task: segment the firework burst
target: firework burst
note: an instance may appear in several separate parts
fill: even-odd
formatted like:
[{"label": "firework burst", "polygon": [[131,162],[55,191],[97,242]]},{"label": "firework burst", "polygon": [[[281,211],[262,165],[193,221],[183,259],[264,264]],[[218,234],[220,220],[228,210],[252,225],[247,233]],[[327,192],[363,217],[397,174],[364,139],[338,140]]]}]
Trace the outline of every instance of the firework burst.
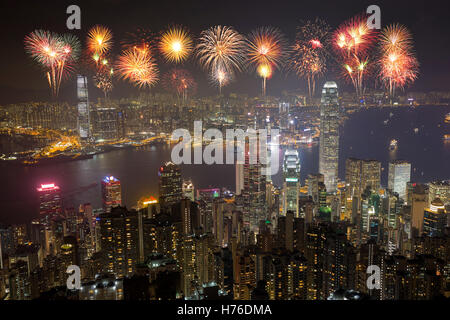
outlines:
[{"label": "firework burst", "polygon": [[106,53],[111,49],[112,45],[112,32],[107,28],[103,26],[97,25],[88,31],[88,35],[87,44],[88,48],[92,54],[100,56]]},{"label": "firework burst", "polygon": [[63,36],[47,31],[41,30],[37,30],[25,37],[25,49],[35,61],[39,63],[40,66],[44,68],[49,85],[52,91],[53,96],[58,96],[59,90],[64,77],[69,75],[73,65],[79,57],[80,49],[80,43],[77,37],[68,34]]},{"label": "firework burst", "polygon": [[216,26],[202,32],[196,49],[200,64],[206,69],[213,74],[220,71],[229,74],[241,70],[244,59],[245,42],[244,37],[234,30],[233,28],[225,26]]},{"label": "firework burst", "polygon": [[280,69],[283,64],[286,57],[287,57],[286,42],[282,34],[277,28],[269,27],[261,27],[252,32],[249,37],[247,44],[247,59],[249,64],[255,67],[259,76],[263,78],[263,94],[265,97],[266,87],[266,79],[272,75],[274,69]]},{"label": "firework burst", "polygon": [[119,58],[117,66],[117,69],[121,77],[133,83],[140,88],[145,87],[150,87],[157,83],[158,77],[158,72],[157,67],[152,58],[150,52],[136,49],[131,49],[129,50],[125,50]]},{"label": "firework burst", "polygon": [[218,67],[218,68],[212,71],[210,75],[210,79],[211,83],[219,87],[219,94],[223,93],[222,92],[222,88],[230,83],[233,79],[233,73],[230,72],[220,67]]},{"label": "firework burst", "polygon": [[96,87],[102,90],[106,98],[108,93],[112,91],[113,87],[113,80],[114,72],[113,68],[106,64],[101,68],[99,68],[94,78],[95,83]]},{"label": "firework burst", "polygon": [[183,69],[173,69],[165,74],[162,79],[162,84],[167,90],[176,94],[184,100],[186,100],[188,96],[194,94],[196,90],[197,86],[196,82],[188,71]]},{"label": "firework burst", "polygon": [[189,33],[184,27],[176,26],[171,28],[162,34],[159,46],[161,52],[167,62],[180,63],[185,60],[189,56],[193,49],[193,43],[189,35]]},{"label": "firework burst", "polygon": [[291,49],[292,54],[289,60],[288,69],[294,71],[298,77],[306,79],[308,84],[308,90],[310,99],[315,95],[316,80],[326,71],[327,55],[327,49],[329,41],[330,31],[330,26],[322,19],[317,18],[313,21],[307,21],[297,28],[297,32],[295,42]]},{"label": "firework burst", "polygon": [[395,94],[395,88],[402,88],[406,85],[414,82],[418,74],[418,62],[414,54],[412,37],[408,30],[404,26],[398,25],[390,25],[383,30],[380,39],[380,58],[378,63],[380,68],[379,76],[388,90],[391,97]]},{"label": "firework burst", "polygon": [[263,64],[269,64],[276,68],[280,68],[283,63],[286,56],[286,42],[282,34],[277,28],[269,27],[261,27],[251,33],[248,42],[248,52],[247,50],[248,61],[252,64],[257,67]]},{"label": "firework burst", "polygon": [[333,46],[338,56],[338,64],[342,67],[343,75],[346,79],[349,79],[354,86],[358,96],[362,96],[364,92],[364,79],[370,68],[370,50],[377,38],[377,32],[373,29],[367,28],[367,15],[359,15],[352,18],[340,25],[333,35]]}]

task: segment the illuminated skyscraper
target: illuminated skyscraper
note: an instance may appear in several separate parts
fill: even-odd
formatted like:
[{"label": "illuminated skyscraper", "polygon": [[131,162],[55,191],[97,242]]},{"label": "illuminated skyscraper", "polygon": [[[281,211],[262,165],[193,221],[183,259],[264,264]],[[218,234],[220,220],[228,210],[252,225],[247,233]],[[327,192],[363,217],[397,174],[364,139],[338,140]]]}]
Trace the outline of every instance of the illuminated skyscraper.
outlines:
[{"label": "illuminated skyscraper", "polygon": [[402,160],[397,160],[389,163],[388,180],[388,188],[394,192],[398,193],[400,198],[406,200],[407,184],[410,180],[411,172],[411,165],[409,162]]},{"label": "illuminated skyscraper", "polygon": [[105,273],[114,273],[118,279],[125,276],[130,276],[135,272],[135,268],[139,257],[139,217],[137,211],[128,211],[123,207],[113,207],[110,212],[100,214],[101,246],[103,257],[103,268]]},{"label": "illuminated skyscraper", "polygon": [[299,199],[300,175],[300,162],[298,152],[295,150],[287,150],[285,153],[283,167],[283,214],[285,215],[288,210],[293,212],[297,218],[299,211],[298,205]]},{"label": "illuminated skyscraper", "polygon": [[426,208],[424,212],[423,223],[423,231],[425,235],[432,237],[442,237],[444,234],[444,230],[446,226],[447,222],[447,214],[443,202],[439,198],[435,198],[432,202],[429,208]]},{"label": "illuminated skyscraper", "polygon": [[380,187],[380,182],[381,162],[374,160],[364,160],[353,158],[348,158],[346,161],[346,178],[345,178],[348,190],[348,196],[351,197],[355,196],[358,197],[364,192],[367,187],[370,187],[372,191],[377,191]]},{"label": "illuminated skyscraper", "polygon": [[104,212],[110,212],[112,207],[120,206],[122,204],[121,191],[121,185],[119,180],[113,176],[106,176],[102,181],[101,188],[102,186],[102,194],[103,208]]},{"label": "illuminated skyscraper", "polygon": [[319,172],[324,175],[324,182],[328,192],[333,192],[336,190],[338,175],[338,164],[339,142],[339,115],[338,92],[338,88],[336,82],[328,81],[323,86],[320,110],[320,134],[319,157]]},{"label": "illuminated skyscraper", "polygon": [[279,103],[279,118],[280,123],[279,125],[281,130],[285,129],[288,129],[289,123],[289,114],[290,104],[286,102],[283,102]]},{"label": "illuminated skyscraper", "polygon": [[432,201],[436,198],[440,198],[444,205],[450,203],[450,180],[446,180],[448,181],[438,181],[432,182],[428,184],[429,190],[428,205],[430,205]]},{"label": "illuminated skyscraper", "polygon": [[77,87],[78,107],[77,105],[78,111],[78,124],[77,126],[79,135],[82,141],[85,141],[89,139],[91,135],[90,128],[90,110],[89,105],[88,94],[87,77],[79,75],[77,77]]},{"label": "illuminated skyscraper", "polygon": [[45,216],[57,215],[62,213],[62,206],[61,193],[60,188],[53,183],[49,184],[41,184],[41,188],[37,188],[39,195],[39,204],[40,202],[39,211],[40,215]]},{"label": "illuminated skyscraper", "polygon": [[159,179],[159,190],[160,204],[161,208],[168,208],[172,205],[180,201],[183,197],[182,190],[182,179],[181,174],[180,167],[171,162],[168,162],[161,166],[158,173]]}]

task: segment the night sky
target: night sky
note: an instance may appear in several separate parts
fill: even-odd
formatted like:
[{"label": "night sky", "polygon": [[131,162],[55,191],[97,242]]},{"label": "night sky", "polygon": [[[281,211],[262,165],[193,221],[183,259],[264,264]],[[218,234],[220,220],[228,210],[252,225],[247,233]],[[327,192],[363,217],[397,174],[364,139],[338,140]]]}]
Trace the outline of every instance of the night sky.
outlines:
[{"label": "night sky", "polygon": [[[102,24],[112,29],[115,42],[113,53],[117,55],[120,49],[119,42],[127,32],[143,27],[158,32],[171,24],[184,24],[197,37],[202,30],[218,24],[234,26],[240,33],[247,34],[256,27],[270,25],[280,28],[291,43],[294,39],[296,27],[301,19],[325,18],[333,29],[345,20],[366,10],[368,5],[377,4],[381,9],[382,26],[395,22],[403,24],[412,32],[415,43],[415,49],[420,65],[420,77],[408,91],[450,91],[450,61],[449,56],[450,44],[449,37],[450,25],[448,17],[450,13],[450,1],[350,1],[296,0],[258,1],[248,0],[232,1],[194,0],[176,1],[172,0],[156,1],[97,0],[85,1],[30,1],[2,0],[0,6],[2,51],[0,49],[0,104],[28,101],[40,101],[49,99],[49,90],[43,73],[25,52],[23,45],[24,36],[36,29],[46,29],[60,33],[74,32],[84,43],[88,29],[96,24]],[[278,95],[284,90],[305,89],[305,84],[294,77],[277,72],[268,83],[268,95]],[[259,93],[260,83],[254,74],[240,74],[232,84],[225,88],[224,93],[235,92],[255,95]],[[206,74],[192,58],[182,66],[191,71],[199,85],[198,94],[203,95],[213,94],[218,91],[208,83]],[[75,31],[66,30],[66,7],[71,4],[76,4],[81,7],[82,21],[82,29]],[[114,98],[139,92],[130,84],[116,81],[112,96]],[[63,83],[60,100],[72,101],[75,97],[75,85],[73,80]],[[336,79],[336,74],[331,70],[320,82]],[[103,95],[99,90],[95,89],[90,91],[90,96],[94,99]],[[159,61],[160,72],[164,72],[171,67]],[[338,78],[338,84],[351,90]],[[153,91],[161,91],[161,86],[157,85]]]}]

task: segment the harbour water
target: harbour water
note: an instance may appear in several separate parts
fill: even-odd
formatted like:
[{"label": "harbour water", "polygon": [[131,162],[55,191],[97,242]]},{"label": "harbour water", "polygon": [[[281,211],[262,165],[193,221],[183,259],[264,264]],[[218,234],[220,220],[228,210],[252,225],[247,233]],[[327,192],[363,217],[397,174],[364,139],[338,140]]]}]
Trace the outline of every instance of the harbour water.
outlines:
[{"label": "harbour water", "polygon": [[[1,164],[0,171],[2,182],[0,189],[0,223],[22,223],[28,221],[38,213],[36,187],[43,183],[55,183],[60,186],[64,195],[64,205],[76,207],[80,204],[89,202],[96,208],[101,206],[100,179],[107,175],[113,175],[121,180],[123,197],[123,203],[129,207],[136,205],[137,200],[143,196],[158,195],[157,171],[162,164],[170,159],[171,149],[166,145],[155,145],[140,149],[124,149],[97,155],[89,159],[38,167],[18,167]],[[340,136],[339,175],[342,180],[345,175],[345,158],[352,157],[380,160],[382,164],[382,185],[387,183],[387,165],[390,160],[403,159],[412,162],[412,180],[416,182],[426,182],[439,179],[450,179],[450,142],[442,140],[444,135],[450,133],[450,124],[444,122],[446,113],[450,112],[450,107],[429,107],[403,108],[364,109],[349,115],[342,128]],[[219,187],[235,188],[235,172],[234,165],[182,165],[183,178],[191,178],[196,188]],[[308,173],[316,173],[318,169],[318,145],[299,149],[302,183]],[[275,184],[280,186],[282,182],[281,170],[272,179]],[[398,149],[389,151],[389,144],[392,139],[398,140]],[[280,164],[283,159],[280,152]]]}]

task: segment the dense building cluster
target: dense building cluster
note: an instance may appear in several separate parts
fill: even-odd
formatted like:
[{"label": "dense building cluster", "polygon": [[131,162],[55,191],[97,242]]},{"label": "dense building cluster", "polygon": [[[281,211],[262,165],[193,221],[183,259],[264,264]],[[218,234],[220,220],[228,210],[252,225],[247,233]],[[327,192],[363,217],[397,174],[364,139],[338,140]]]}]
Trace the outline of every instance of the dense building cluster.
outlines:
[{"label": "dense building cluster", "polygon": [[[263,175],[261,163],[252,164],[246,151],[244,163],[235,165],[236,189],[228,190],[218,185],[204,189],[196,187],[192,181],[183,179],[180,167],[171,162],[163,163],[158,170],[159,197],[142,198],[135,207],[122,201],[122,182],[112,175],[101,179],[102,208],[93,208],[90,203],[82,204],[77,208],[63,207],[61,188],[54,184],[41,185],[36,191],[39,199],[38,216],[27,225],[0,226],[0,296],[10,299],[111,299],[140,300],[163,299],[266,299],[279,300],[358,299],[362,297],[384,300],[399,299],[424,300],[450,296],[450,184],[445,181],[418,184],[411,180],[411,164],[403,159],[390,162],[388,168],[388,186],[381,186],[381,164],[378,160],[350,158],[345,160],[345,181],[338,180],[340,107],[337,84],[328,81],[323,88],[320,110],[319,173],[308,173],[303,186],[300,179],[301,166],[297,150],[287,148],[282,159],[283,185],[277,188],[269,175]],[[167,115],[160,118],[142,106],[130,104],[122,111],[125,121],[124,132],[144,130],[143,124],[159,121],[164,126],[178,118]],[[230,111],[237,118],[230,122],[258,128],[266,125],[267,114],[265,110],[260,116]],[[112,111],[100,108],[90,113],[99,129],[94,129],[93,135],[110,130]],[[67,269],[70,265],[80,266],[82,284],[79,290],[66,289]],[[369,266],[378,266],[380,271],[379,287],[372,287],[367,284]],[[276,125],[284,134],[296,129],[281,116]],[[276,110],[280,114],[292,115],[288,102],[278,104]],[[217,109],[215,120],[226,128],[227,122]],[[137,120],[148,117],[149,122]]]}]

